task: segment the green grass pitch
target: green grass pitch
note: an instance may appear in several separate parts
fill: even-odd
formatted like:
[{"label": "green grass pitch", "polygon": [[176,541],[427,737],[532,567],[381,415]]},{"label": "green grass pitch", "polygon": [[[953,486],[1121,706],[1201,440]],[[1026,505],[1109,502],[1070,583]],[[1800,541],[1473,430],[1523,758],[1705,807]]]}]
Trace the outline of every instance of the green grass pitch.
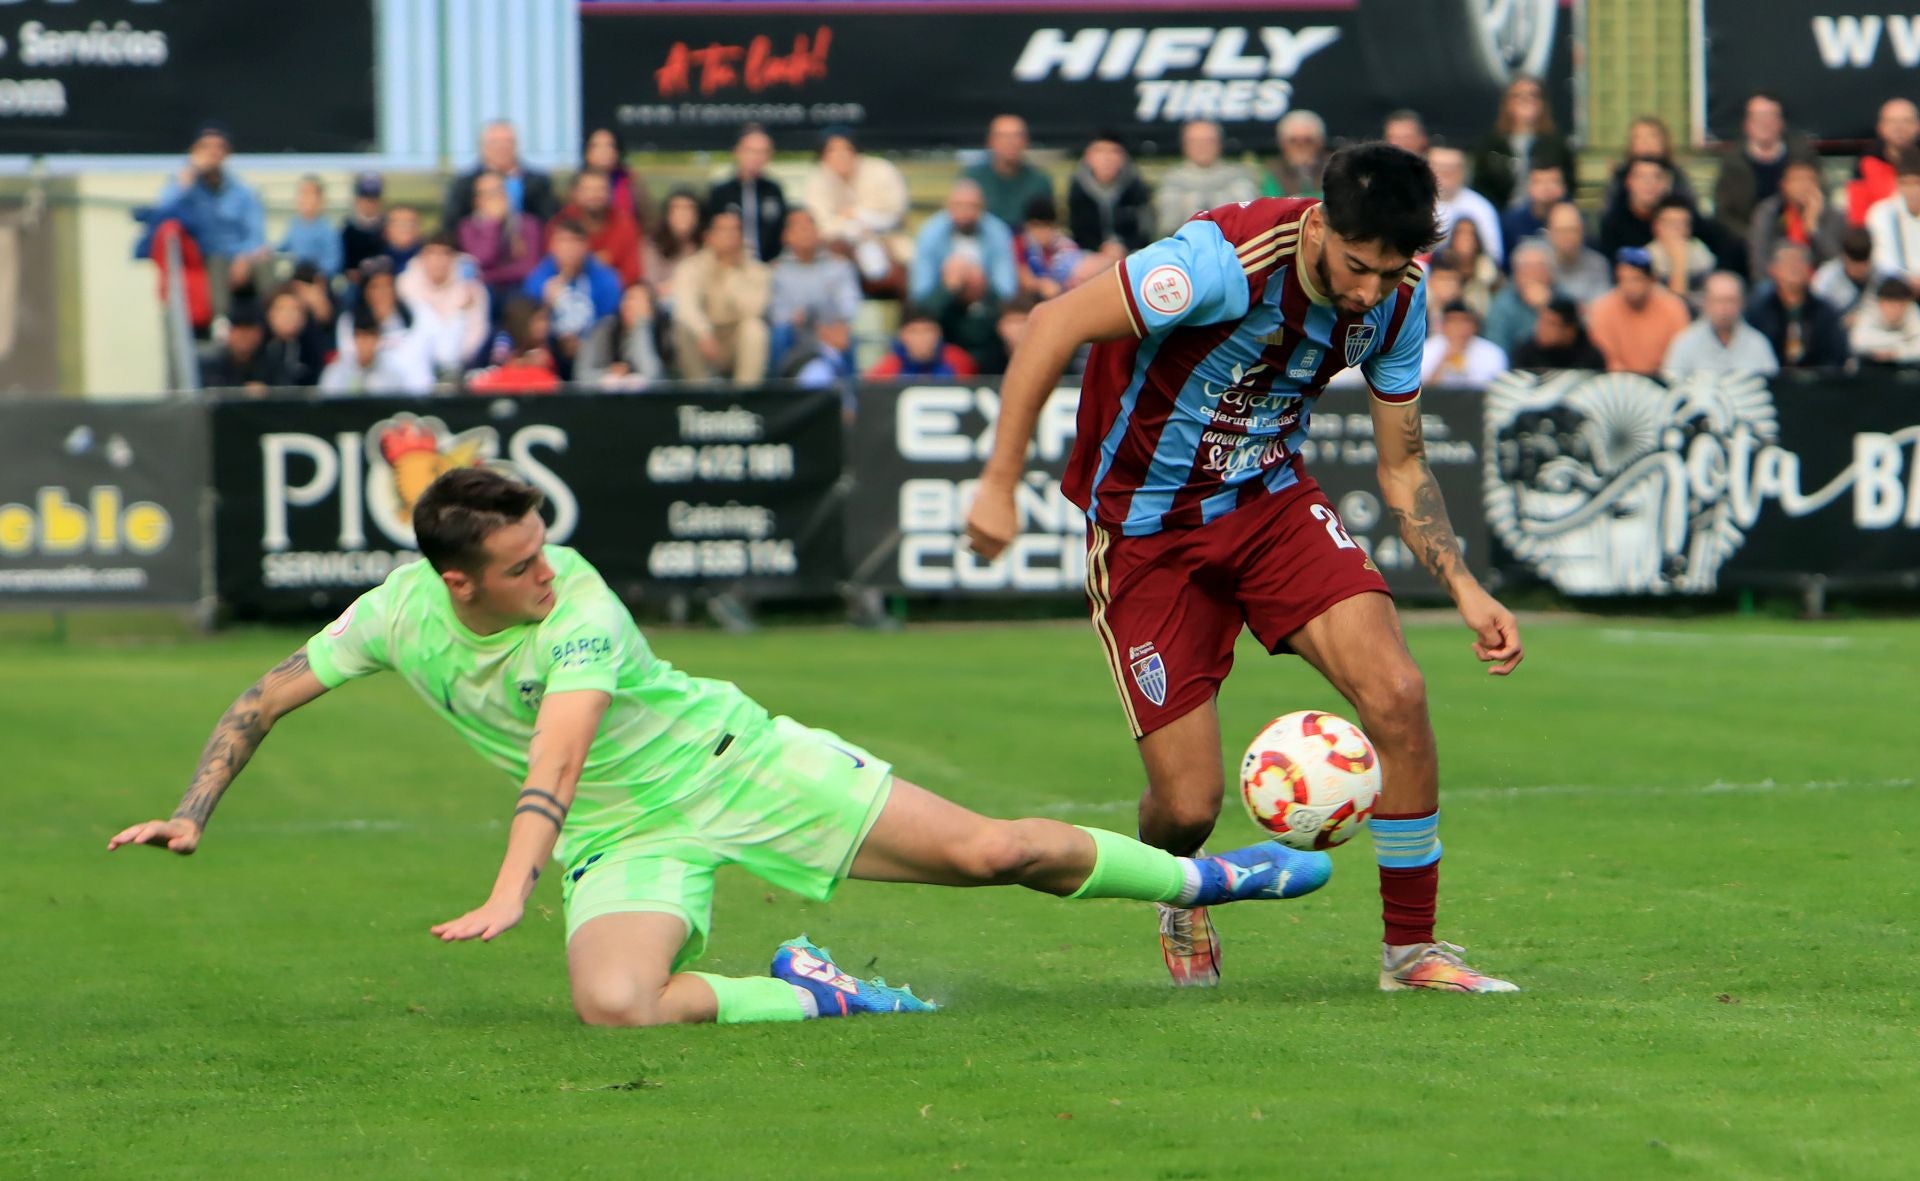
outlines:
[{"label": "green grass pitch", "polygon": [[[392,678],[349,685],[284,722],[228,797],[195,858],[103,847],[118,826],[172,810],[210,724],[238,689],[301,641],[296,633],[247,631],[190,644],[0,644],[0,753],[7,824],[0,874],[0,1177],[1209,1178],[1911,1178],[1920,1159],[1920,1007],[1913,1002],[1920,623],[1544,621],[1529,628],[1530,660],[1510,682],[1482,676],[1461,629],[1416,623],[1409,636],[1429,678],[1443,762],[1442,932],[1527,992],[1486,998],[1376,992],[1378,897],[1366,839],[1337,851],[1333,883],[1311,899],[1224,910],[1225,983],[1209,994],[1168,989],[1145,905],[851,883],[830,906],[807,903],[725,872],[707,969],[758,974],[779,939],[806,931],[857,970],[907,982],[949,1006],[938,1016],[613,1032],[578,1026],[567,1003],[556,883],[542,883],[524,925],[492,945],[441,946],[426,930],[481,901],[496,869],[514,789],[468,753]],[[769,706],[868,744],[907,776],[980,810],[1129,828],[1140,776],[1096,643],[1083,626],[926,628],[892,636],[800,628],[745,638],[667,632],[655,646],[692,672],[735,679]],[[1299,663],[1244,647],[1222,703],[1229,748],[1284,710],[1343,705]],[[1231,802],[1216,845],[1254,836]]]}]

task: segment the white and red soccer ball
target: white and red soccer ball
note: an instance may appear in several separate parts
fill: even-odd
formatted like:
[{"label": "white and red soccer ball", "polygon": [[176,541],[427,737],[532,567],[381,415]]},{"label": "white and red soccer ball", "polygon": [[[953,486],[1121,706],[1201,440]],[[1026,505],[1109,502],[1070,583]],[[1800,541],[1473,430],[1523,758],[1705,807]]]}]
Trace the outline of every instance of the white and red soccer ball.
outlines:
[{"label": "white and red soccer ball", "polygon": [[1306,850],[1326,850],[1349,840],[1370,816],[1382,784],[1378,758],[1372,744],[1356,725],[1338,716],[1318,711],[1298,711],[1276,719],[1265,727],[1249,746],[1241,764],[1240,787],[1243,802],[1254,821],[1290,847]]}]

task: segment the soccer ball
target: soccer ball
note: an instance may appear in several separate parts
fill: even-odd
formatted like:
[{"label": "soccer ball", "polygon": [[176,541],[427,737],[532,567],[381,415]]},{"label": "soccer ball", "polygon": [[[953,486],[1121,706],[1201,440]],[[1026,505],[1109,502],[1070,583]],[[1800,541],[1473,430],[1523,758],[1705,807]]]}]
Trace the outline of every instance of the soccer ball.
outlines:
[{"label": "soccer ball", "polygon": [[1314,711],[1298,711],[1273,720],[1253,741],[1242,760],[1240,782],[1242,799],[1252,819],[1287,846],[1305,850],[1324,850],[1346,842],[1370,815],[1382,785],[1375,747],[1358,727],[1337,715]]}]

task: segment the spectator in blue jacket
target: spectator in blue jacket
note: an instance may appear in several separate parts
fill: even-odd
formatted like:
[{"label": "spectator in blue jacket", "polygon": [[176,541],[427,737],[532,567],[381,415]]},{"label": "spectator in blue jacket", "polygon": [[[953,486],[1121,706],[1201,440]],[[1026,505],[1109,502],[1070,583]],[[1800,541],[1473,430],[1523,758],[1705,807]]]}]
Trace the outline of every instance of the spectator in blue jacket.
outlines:
[{"label": "spectator in blue jacket", "polygon": [[178,219],[197,240],[207,264],[211,296],[216,314],[225,315],[233,289],[253,289],[253,267],[268,256],[263,206],[256,192],[224,167],[232,147],[223,129],[211,126],[202,129],[189,150],[187,163],[176,176],[170,177],[150,215],[152,224]]},{"label": "spectator in blue jacket", "polygon": [[601,320],[618,312],[623,292],[617,272],[591,255],[586,229],[571,218],[559,217],[549,226],[548,253],[523,284],[525,293],[549,309],[551,346],[562,378],[570,381],[573,362],[581,342]]},{"label": "spectator in blue jacket", "polygon": [[908,285],[910,302],[935,316],[947,340],[974,355],[992,347],[999,306],[1014,297],[1019,287],[1012,230],[1006,223],[986,212],[983,193],[978,184],[962,178],[951,189],[944,211],[929,219],[917,237]]},{"label": "spectator in blue jacket", "polygon": [[320,273],[329,277],[339,275],[343,268],[343,247],[339,232],[325,217],[324,185],[319,177],[309,174],[301,178],[296,188],[295,215],[289,223],[279,250],[290,257],[295,264],[309,263]]}]

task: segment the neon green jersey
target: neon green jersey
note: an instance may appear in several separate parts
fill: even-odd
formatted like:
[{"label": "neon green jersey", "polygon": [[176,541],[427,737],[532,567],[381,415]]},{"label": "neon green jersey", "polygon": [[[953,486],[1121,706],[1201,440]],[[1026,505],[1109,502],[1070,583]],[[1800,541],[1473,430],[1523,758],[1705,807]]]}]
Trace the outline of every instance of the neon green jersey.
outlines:
[{"label": "neon green jersey", "polygon": [[486,760],[521,782],[527,774],[527,750],[544,694],[578,690],[602,690],[612,697],[590,752],[555,855],[565,865],[646,827],[647,814],[691,793],[724,740],[755,738],[770,721],[765,710],[730,683],[690,677],[654,655],[626,609],[590,564],[570,548],[548,545],[544,552],[555,573],[555,606],[546,619],[485,636],[475,635],[455,616],[445,584],[425,560],[398,568],[309,641],[305,651],[314,674],[329,688],[384,669],[396,671]]}]

